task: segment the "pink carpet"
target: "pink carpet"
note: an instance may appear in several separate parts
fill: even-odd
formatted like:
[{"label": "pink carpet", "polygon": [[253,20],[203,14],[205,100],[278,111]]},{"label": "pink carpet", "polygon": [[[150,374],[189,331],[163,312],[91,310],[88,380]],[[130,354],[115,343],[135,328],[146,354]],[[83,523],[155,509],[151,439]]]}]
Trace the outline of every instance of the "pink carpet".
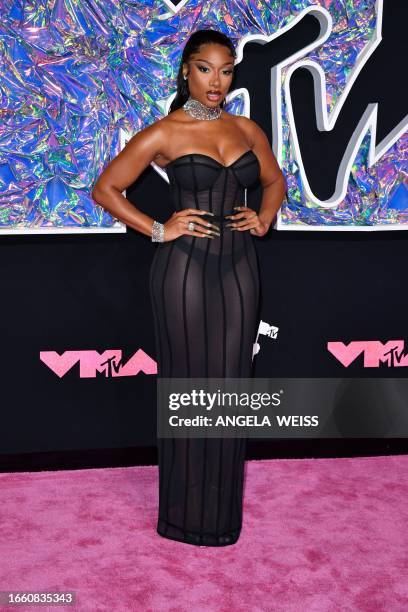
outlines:
[{"label": "pink carpet", "polygon": [[217,548],[203,548],[164,539],[155,532],[158,489],[158,466],[5,474],[0,474],[0,513],[1,523],[0,590],[23,591],[76,591],[77,606],[12,606],[1,610],[161,611],[271,611],[275,612],[348,611],[408,611],[408,455],[362,458],[247,461],[244,500],[244,523],[240,539],[235,545]]}]

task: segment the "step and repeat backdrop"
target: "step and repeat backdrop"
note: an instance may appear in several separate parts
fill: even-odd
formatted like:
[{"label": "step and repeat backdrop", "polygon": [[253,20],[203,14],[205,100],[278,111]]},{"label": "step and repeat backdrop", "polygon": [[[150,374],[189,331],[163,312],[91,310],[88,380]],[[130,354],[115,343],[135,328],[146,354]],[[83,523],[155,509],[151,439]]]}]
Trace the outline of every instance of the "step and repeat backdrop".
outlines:
[{"label": "step and repeat backdrop", "polygon": [[[408,260],[407,123],[405,76],[407,6],[402,0],[200,1],[92,2],[27,4],[9,0],[1,6],[0,242],[2,257],[2,419],[0,455],[65,451],[151,447],[156,444],[156,392],[157,368],[148,276],[156,245],[111,216],[91,198],[92,187],[100,173],[134,134],[165,115],[174,96],[181,51],[190,33],[200,28],[218,29],[232,38],[237,48],[236,77],[225,110],[252,118],[265,130],[287,183],[287,193],[273,228],[265,238],[255,240],[262,278],[261,308],[253,359],[255,377],[339,378],[346,382],[334,405],[341,435],[377,438],[395,437],[395,425],[408,409],[407,287],[406,274]],[[165,223],[172,213],[166,172],[152,162],[126,191],[127,199],[153,218]],[[260,184],[247,191],[247,205],[258,210],[262,196]]]}]

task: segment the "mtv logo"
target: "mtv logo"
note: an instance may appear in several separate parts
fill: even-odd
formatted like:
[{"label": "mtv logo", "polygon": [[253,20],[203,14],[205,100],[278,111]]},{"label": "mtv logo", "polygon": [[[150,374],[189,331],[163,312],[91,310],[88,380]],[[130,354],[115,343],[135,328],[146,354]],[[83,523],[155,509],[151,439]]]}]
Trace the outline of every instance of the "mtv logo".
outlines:
[{"label": "mtv logo", "polygon": [[277,338],[277,336],[279,328],[261,320],[258,329],[258,334],[265,335],[275,339]]},{"label": "mtv logo", "polygon": [[277,336],[279,328],[261,320],[259,324],[255,344],[254,342],[253,348],[252,361],[254,356],[260,352],[260,345],[258,342],[259,335],[264,335],[277,340]]}]

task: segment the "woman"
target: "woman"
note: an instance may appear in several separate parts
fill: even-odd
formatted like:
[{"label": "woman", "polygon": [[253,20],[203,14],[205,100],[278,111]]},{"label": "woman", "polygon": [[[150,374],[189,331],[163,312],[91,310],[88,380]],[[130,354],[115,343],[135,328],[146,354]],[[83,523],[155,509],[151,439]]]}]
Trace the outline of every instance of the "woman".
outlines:
[{"label": "woman", "polygon": [[[100,176],[92,193],[95,200],[115,217],[159,243],[150,271],[150,292],[154,317],[159,377],[250,377],[252,372],[252,349],[256,333],[259,298],[259,270],[252,236],[263,237],[267,232],[285,195],[285,181],[264,133],[258,125],[250,119],[229,114],[222,109],[233,79],[235,52],[232,41],[222,33],[212,30],[199,30],[192,34],[183,51],[177,81],[177,92],[167,116],[137,133]],[[157,532],[164,537],[195,545],[220,546],[236,543],[241,531],[243,481],[246,439],[222,438],[171,439],[159,438],[159,512]],[[175,213],[163,224],[136,209],[121,193],[153,161],[167,171]],[[261,180],[263,195],[259,214],[242,204],[246,188]]]}]

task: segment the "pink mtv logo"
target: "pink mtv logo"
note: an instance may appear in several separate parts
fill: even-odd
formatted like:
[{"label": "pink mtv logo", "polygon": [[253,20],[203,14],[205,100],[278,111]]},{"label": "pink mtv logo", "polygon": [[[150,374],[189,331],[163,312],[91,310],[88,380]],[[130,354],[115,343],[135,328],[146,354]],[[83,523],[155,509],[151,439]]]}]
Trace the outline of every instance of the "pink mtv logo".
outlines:
[{"label": "pink mtv logo", "polygon": [[65,351],[61,356],[55,351],[40,351],[40,359],[44,363],[56,374],[61,378],[78,362],[80,366],[80,378],[96,377],[96,372],[105,372],[105,377],[134,376],[142,372],[146,374],[157,374],[157,363],[146,354],[143,350],[139,349],[126,363],[122,363],[122,350],[106,350],[101,354],[94,350]]},{"label": "pink mtv logo", "polygon": [[327,342],[327,349],[347,368],[359,355],[364,354],[364,367],[379,367],[380,362],[387,363],[388,367],[408,367],[408,355],[404,353],[404,340],[387,341],[384,345],[381,341],[374,340],[372,341],[352,341],[347,345],[342,342]]}]

